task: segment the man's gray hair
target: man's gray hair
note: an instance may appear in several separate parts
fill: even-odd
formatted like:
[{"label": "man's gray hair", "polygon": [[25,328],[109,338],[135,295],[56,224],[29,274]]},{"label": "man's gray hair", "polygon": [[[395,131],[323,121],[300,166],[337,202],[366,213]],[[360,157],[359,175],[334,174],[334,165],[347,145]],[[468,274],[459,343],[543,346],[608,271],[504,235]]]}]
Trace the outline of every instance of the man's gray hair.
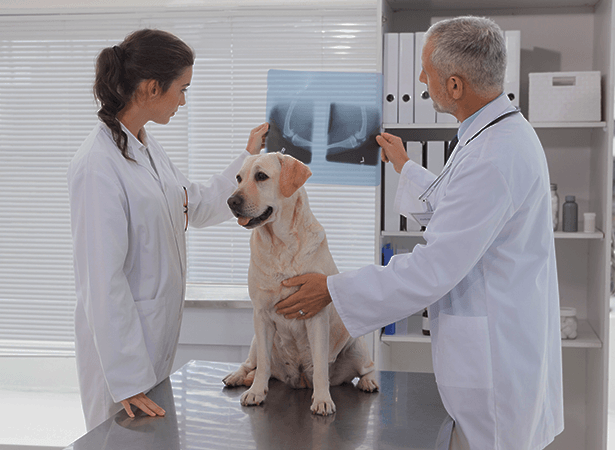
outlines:
[{"label": "man's gray hair", "polygon": [[478,94],[487,95],[497,94],[503,91],[506,67],[506,47],[503,33],[500,27],[490,19],[468,16],[440,21],[430,27],[425,36],[425,42],[430,41],[434,47],[431,56],[431,62],[440,75],[443,83],[454,74],[466,79]]}]

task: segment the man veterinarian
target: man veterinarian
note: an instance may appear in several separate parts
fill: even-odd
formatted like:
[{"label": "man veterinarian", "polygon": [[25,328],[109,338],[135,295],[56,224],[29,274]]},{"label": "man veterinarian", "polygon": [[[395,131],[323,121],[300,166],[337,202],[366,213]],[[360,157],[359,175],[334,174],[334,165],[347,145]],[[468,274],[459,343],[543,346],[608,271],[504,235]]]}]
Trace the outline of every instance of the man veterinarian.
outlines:
[{"label": "man veterinarian", "polygon": [[458,143],[438,178],[407,158],[401,139],[385,132],[377,138],[384,162],[391,162],[401,175],[396,202],[402,214],[422,212],[431,217],[423,237],[427,244],[416,246],[412,253],[394,256],[386,267],[371,265],[358,270],[327,277],[319,274],[303,275],[283,282],[288,286],[300,286],[299,291],[278,304],[278,312],[289,318],[309,319],[332,300],[351,336],[360,336],[428,307],[431,324],[433,366],[442,401],[455,423],[450,449],[509,450],[543,449],[564,429],[558,283],[551,215],[549,174],[544,152],[534,130],[503,93],[506,51],[501,29],[488,18],[462,17],[438,22],[428,30],[423,51],[420,81],[426,83],[436,111],[453,114],[459,121]]}]

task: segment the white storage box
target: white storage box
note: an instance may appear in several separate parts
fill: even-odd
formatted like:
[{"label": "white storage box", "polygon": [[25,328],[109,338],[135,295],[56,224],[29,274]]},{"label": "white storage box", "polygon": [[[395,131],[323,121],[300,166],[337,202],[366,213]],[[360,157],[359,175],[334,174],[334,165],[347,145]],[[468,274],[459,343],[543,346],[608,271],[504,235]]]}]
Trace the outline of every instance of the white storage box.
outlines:
[{"label": "white storage box", "polygon": [[600,80],[600,72],[595,71],[587,72],[529,73],[529,120],[533,122],[599,122],[601,117]]}]

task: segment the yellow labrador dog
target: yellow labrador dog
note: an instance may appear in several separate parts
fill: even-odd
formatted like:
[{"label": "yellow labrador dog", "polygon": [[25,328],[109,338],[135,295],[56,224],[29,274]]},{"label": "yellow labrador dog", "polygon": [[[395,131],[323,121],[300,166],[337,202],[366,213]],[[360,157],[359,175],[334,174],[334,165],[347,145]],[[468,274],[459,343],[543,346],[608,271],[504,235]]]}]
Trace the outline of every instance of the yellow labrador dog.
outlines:
[{"label": "yellow labrador dog", "polygon": [[305,320],[287,319],[276,313],[274,305],[296,291],[296,287],[283,287],[280,282],[288,278],[307,273],[337,274],[338,271],[329,250],[324,230],[311,211],[303,184],[311,174],[310,169],[296,158],[279,153],[268,153],[247,157],[237,177],[239,187],[227,201],[240,226],[253,230],[250,243],[251,255],[248,277],[249,293],[253,305],[255,333],[247,359],[237,371],[226,376],[223,381],[228,386],[246,385],[251,387],[241,396],[241,405],[259,405],[265,400],[271,375],[295,388],[313,388],[311,411],[316,414],[327,415],[334,413],[336,408],[329,391],[329,386],[350,382],[356,377],[361,377],[357,385],[362,391],[372,392],[378,389],[374,366],[363,338],[355,339],[349,335],[332,303],[315,316]]}]

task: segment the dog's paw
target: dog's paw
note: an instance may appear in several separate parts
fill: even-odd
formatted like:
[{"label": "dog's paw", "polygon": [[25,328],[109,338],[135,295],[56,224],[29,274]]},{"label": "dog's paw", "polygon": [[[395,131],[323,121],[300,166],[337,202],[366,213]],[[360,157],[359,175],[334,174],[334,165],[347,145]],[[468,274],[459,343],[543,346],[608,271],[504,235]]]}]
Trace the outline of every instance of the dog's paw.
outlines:
[{"label": "dog's paw", "polygon": [[326,415],[330,415],[336,412],[336,408],[335,404],[330,397],[327,399],[318,399],[314,398],[311,408],[312,413],[314,414],[326,416]]},{"label": "dog's paw", "polygon": [[230,373],[225,377],[222,379],[223,383],[228,386],[236,386],[243,385],[244,380],[245,376],[245,372],[241,369],[234,372]]},{"label": "dog's paw", "polygon": [[372,373],[365,375],[358,380],[357,387],[361,390],[367,392],[374,392],[379,390],[379,385],[372,371]]},{"label": "dog's paw", "polygon": [[242,406],[251,406],[260,405],[265,399],[266,395],[266,391],[259,391],[250,389],[242,394],[240,401]]},{"label": "dog's paw", "polygon": [[229,374],[222,380],[225,385],[230,386],[245,386],[250,387],[253,383],[255,371],[254,370],[248,373],[242,369],[240,369],[235,372]]}]

